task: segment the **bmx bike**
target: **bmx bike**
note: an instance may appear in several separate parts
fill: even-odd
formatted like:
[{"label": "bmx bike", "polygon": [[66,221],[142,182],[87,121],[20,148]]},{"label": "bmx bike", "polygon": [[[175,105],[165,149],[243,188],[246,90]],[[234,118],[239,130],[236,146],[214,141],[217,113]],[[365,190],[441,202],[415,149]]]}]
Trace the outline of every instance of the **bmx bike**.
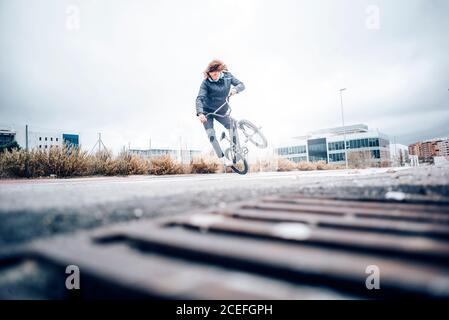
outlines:
[{"label": "bmx bike", "polygon": [[[250,142],[260,148],[267,148],[267,140],[260,130],[261,128],[246,120],[237,120],[229,115],[232,110],[229,104],[229,95],[223,104],[213,112],[205,114],[206,117],[214,116],[215,117],[229,117],[230,121],[230,137],[228,138],[224,131],[221,136],[220,141],[224,139],[228,140],[231,146],[224,151],[224,156],[233,162],[231,169],[235,172],[242,175],[246,174],[248,172],[249,168],[246,158],[249,151],[248,148],[240,143],[239,132],[240,130],[242,132],[245,138],[244,143]],[[229,109],[222,115],[217,112],[227,104]]]}]

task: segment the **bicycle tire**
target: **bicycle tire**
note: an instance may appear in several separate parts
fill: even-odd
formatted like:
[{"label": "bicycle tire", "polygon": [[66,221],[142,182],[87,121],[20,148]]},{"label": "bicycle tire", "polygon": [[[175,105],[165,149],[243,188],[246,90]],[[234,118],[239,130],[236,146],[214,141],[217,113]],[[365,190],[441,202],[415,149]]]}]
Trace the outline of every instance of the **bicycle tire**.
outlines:
[{"label": "bicycle tire", "polygon": [[[238,160],[236,161],[242,160],[243,164],[243,169],[241,170],[237,167],[233,165],[231,168],[233,171],[241,175],[245,175],[248,171],[249,167],[247,162],[245,158],[239,153],[235,153],[236,158],[238,158]],[[225,151],[225,155],[229,160],[231,155],[231,148],[227,148]]]},{"label": "bicycle tire", "polygon": [[[247,139],[256,146],[260,148],[266,148],[268,144],[266,138],[261,132],[254,124],[247,120],[241,120],[239,121],[238,122],[238,127],[240,128]],[[247,129],[250,129],[254,131],[252,134],[248,133]],[[260,139],[255,139],[254,136],[258,137]]]}]

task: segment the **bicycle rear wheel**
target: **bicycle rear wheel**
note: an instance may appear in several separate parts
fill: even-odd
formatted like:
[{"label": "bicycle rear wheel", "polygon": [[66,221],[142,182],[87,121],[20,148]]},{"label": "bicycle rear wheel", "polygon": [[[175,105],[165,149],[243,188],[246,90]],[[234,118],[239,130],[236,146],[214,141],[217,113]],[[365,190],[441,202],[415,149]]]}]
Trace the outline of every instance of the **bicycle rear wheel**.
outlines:
[{"label": "bicycle rear wheel", "polygon": [[238,123],[238,127],[241,129],[247,140],[251,142],[255,145],[260,148],[266,148],[267,146],[267,140],[263,134],[261,132],[254,124],[247,120],[240,120]]},{"label": "bicycle rear wheel", "polygon": [[234,164],[231,168],[233,171],[239,174],[243,175],[247,173],[249,168],[248,164],[246,160],[240,153],[232,151],[230,147],[225,150],[225,155],[227,159],[233,160]]}]

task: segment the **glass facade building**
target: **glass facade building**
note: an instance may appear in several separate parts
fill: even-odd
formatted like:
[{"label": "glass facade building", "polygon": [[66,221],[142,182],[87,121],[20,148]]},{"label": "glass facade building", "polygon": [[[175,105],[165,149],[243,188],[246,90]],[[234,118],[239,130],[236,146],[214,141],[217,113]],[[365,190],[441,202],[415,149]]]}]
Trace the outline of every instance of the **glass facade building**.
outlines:
[{"label": "glass facade building", "polygon": [[10,130],[1,130],[0,128],[0,145],[2,145],[10,143],[13,141],[14,141],[15,136],[15,132],[14,132]]},{"label": "glass facade building", "polygon": [[75,134],[65,134],[65,133],[61,136],[63,136],[63,140],[66,145],[69,146],[79,146],[79,135]]},{"label": "glass facade building", "polygon": [[327,162],[327,147],[326,138],[318,138],[316,139],[311,139],[307,140],[308,157],[310,162],[315,162],[320,161],[322,160]]},{"label": "glass facade building", "polygon": [[294,162],[299,162],[306,161],[311,162],[324,161],[328,163],[345,164],[345,154],[344,137],[346,133],[346,147],[348,155],[356,153],[363,155],[367,160],[373,163],[377,163],[381,161],[388,161],[390,158],[389,143],[389,137],[376,130],[369,130],[365,124],[356,125],[319,130],[300,137],[293,138],[291,141],[278,146],[275,150],[275,154],[279,156],[290,160]]}]

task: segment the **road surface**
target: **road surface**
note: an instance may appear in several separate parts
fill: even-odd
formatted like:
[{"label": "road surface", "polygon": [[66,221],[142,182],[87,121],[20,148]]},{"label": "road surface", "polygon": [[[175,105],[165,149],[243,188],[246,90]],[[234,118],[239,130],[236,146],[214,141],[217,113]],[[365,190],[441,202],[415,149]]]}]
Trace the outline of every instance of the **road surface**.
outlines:
[{"label": "road surface", "polygon": [[153,176],[101,177],[74,178],[68,179],[0,180],[0,245],[8,245],[26,242],[35,239],[82,229],[90,229],[114,223],[181,213],[211,207],[218,207],[234,202],[256,198],[260,196],[293,193],[324,195],[347,198],[383,198],[387,197],[400,200],[406,198],[449,201],[449,166],[411,168],[387,168],[320,171],[307,171],[253,173],[243,176],[235,174],[220,174]]}]

